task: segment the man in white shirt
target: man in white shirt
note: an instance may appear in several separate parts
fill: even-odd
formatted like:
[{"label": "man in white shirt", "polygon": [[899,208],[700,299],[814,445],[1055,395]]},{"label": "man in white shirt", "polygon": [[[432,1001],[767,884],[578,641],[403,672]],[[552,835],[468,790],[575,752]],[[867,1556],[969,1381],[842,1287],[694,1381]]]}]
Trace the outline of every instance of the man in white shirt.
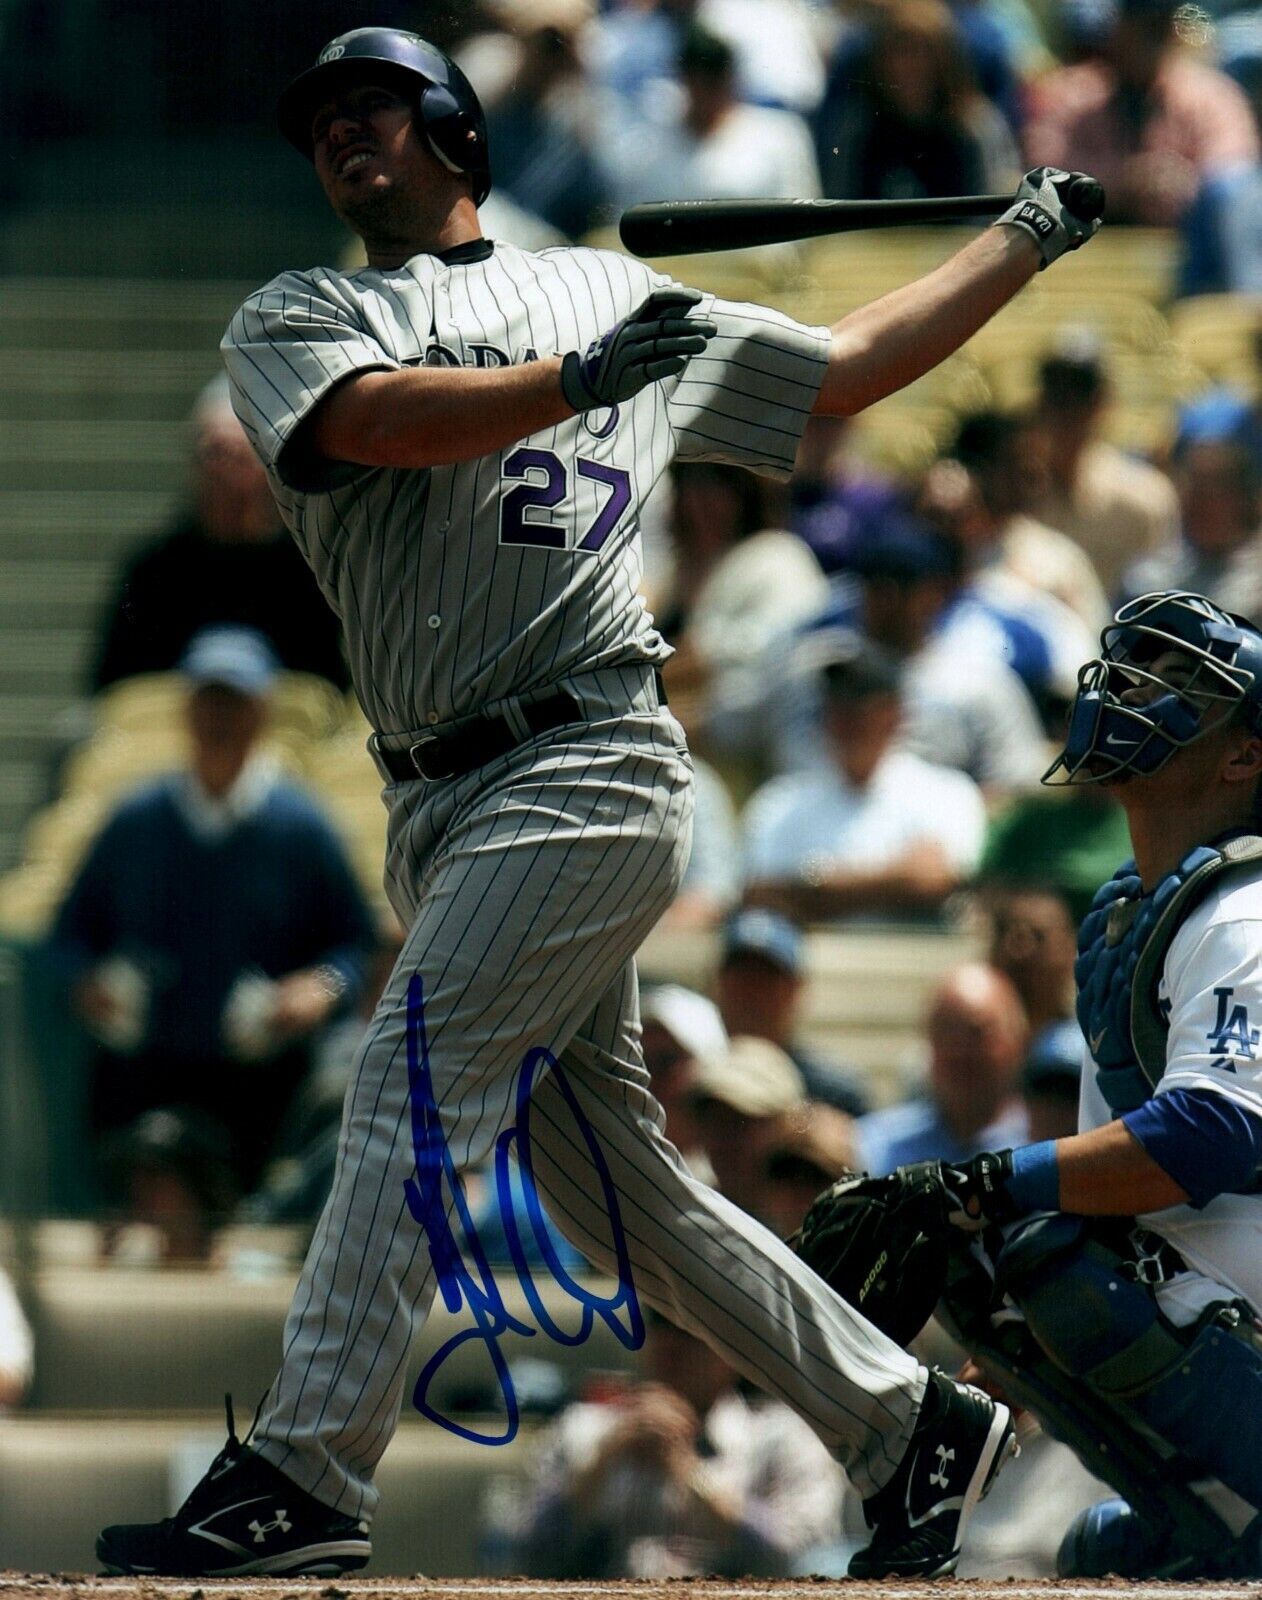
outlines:
[{"label": "man in white shirt", "polygon": [[931,764],[896,746],[902,711],[900,666],[889,652],[857,635],[834,635],[822,668],[824,747],[819,765],[772,780],[756,793],[745,814],[746,902],[771,907],[801,922],[932,916],[969,875],[979,859],[985,828],[985,808],[980,789],[964,774]]}]

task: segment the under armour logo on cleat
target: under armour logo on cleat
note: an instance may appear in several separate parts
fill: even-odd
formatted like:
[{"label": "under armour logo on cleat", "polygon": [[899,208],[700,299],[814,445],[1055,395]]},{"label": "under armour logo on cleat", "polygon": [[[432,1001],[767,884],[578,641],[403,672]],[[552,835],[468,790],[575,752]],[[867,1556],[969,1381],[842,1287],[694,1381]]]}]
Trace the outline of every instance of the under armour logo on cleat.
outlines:
[{"label": "under armour logo on cleat", "polygon": [[266,1524],[260,1524],[257,1520],[253,1521],[248,1525],[249,1531],[254,1532],[254,1543],[263,1543],[267,1534],[273,1531],[279,1530],[286,1533],[291,1529],[292,1524],[286,1520],[286,1510],[277,1508],[274,1521]]},{"label": "under armour logo on cleat", "polygon": [[939,1459],[939,1466],[937,1471],[930,1474],[929,1482],[944,1489],[947,1485],[948,1477],[946,1470],[947,1464],[955,1459],[955,1449],[948,1449],[939,1444],[936,1448],[936,1453]]}]

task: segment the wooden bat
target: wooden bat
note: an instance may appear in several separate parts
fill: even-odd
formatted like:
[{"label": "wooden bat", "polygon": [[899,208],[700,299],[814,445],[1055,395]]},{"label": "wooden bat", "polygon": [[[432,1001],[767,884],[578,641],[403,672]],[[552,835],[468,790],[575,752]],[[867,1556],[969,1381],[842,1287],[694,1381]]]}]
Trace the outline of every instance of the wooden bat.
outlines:
[{"label": "wooden bat", "polygon": [[[708,252],[793,241],[850,231],[1001,215],[1015,203],[1013,194],[894,200],[858,201],[822,199],[784,200],[776,199],[669,201],[632,206],[621,216],[620,237],[628,250],[642,257]],[[1067,188],[1066,204],[1085,221],[1103,214],[1104,192],[1096,181],[1080,176]]]}]

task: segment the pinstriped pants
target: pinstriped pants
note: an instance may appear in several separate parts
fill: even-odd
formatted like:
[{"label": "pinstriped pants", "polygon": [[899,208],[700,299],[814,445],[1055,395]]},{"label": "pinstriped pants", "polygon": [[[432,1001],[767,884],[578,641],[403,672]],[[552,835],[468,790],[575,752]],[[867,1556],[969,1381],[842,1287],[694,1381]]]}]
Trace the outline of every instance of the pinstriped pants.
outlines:
[{"label": "pinstriped pants", "polygon": [[[359,1052],[348,1093],[332,1191],[312,1243],[286,1325],[283,1361],[254,1435],[260,1453],[315,1497],[349,1515],[371,1518],[377,1504],[373,1472],[398,1423],[410,1342],[437,1289],[426,1240],[407,1208],[403,1183],[415,1173],[408,1088],[406,995],[411,976],[422,974],[434,1099],[456,1168],[482,1161],[513,1116],[517,1076],[526,1053],[542,1045],[560,1061],[613,1177],[638,1297],[714,1347],[737,1369],[785,1401],[815,1428],[866,1497],[888,1480],[907,1443],[926,1381],[923,1369],[831,1292],[772,1233],[689,1174],[668,1140],[641,1060],[634,953],[675,894],[691,838],[692,783],[681,729],[667,710],[646,711],[534,738],[486,768],[450,783],[407,783],[388,791],[391,813],[387,879],[392,901],[410,933]],[[545,1076],[532,1094],[531,1137],[535,1181],[556,1224],[593,1262],[612,1271],[611,1232],[592,1169],[555,1082]]]}]

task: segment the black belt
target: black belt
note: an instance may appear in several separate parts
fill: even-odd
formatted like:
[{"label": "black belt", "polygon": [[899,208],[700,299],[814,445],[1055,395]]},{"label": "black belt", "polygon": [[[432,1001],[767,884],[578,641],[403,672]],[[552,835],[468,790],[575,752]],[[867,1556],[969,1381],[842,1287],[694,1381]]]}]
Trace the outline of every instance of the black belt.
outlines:
[{"label": "black belt", "polygon": [[[394,783],[422,779],[437,781],[459,777],[513,750],[523,739],[504,716],[481,716],[449,734],[424,737],[405,750],[377,749],[378,762]],[[520,714],[534,737],[561,726],[585,720],[580,705],[570,694],[560,691],[544,699],[520,707]]]}]

